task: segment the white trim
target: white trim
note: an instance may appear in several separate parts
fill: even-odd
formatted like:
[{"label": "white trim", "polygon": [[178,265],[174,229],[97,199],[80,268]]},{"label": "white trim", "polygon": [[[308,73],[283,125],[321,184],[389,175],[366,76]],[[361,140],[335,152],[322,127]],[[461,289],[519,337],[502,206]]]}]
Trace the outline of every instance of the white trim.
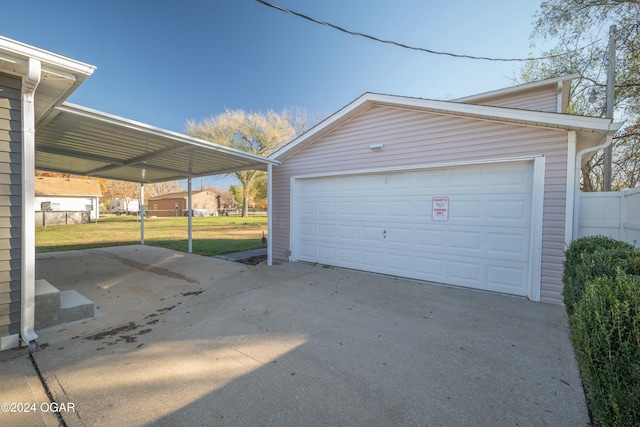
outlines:
[{"label": "white trim", "polygon": [[269,159],[282,161],[294,154],[365,110],[376,105],[416,110],[439,114],[457,116],[531,126],[564,130],[574,130],[591,133],[613,133],[621,127],[622,123],[613,123],[611,119],[607,119],[527,110],[452,102],[369,93],[366,93],[321,123],[272,154]]},{"label": "white trim", "polygon": [[492,159],[485,159],[462,161],[427,164],[421,164],[406,166],[400,166],[384,168],[363,169],[343,171],[297,175],[290,178],[293,179],[301,179],[327,177],[370,174],[421,171],[431,169],[456,167],[461,166],[483,165],[487,164],[526,161],[533,161],[538,156],[526,156],[524,157],[515,157]]},{"label": "white trim", "polygon": [[[22,43],[2,36],[0,36],[0,59],[14,63],[21,66],[27,66],[28,58],[36,59],[45,64],[52,66],[58,67],[65,71],[69,71],[87,76],[91,75],[97,67],[76,60]],[[47,67],[43,67],[43,71],[50,71]]]},{"label": "white trim", "polygon": [[395,167],[332,172],[298,175],[290,177],[290,196],[289,249],[291,253],[288,260],[294,262],[299,259],[298,248],[294,245],[298,231],[297,227],[299,215],[297,201],[299,192],[298,185],[299,180],[330,177],[377,174],[384,173],[397,173],[468,166],[518,162],[533,162],[533,181],[531,207],[529,248],[527,297],[533,301],[540,301],[541,286],[542,244],[545,168],[546,160],[544,156],[519,157],[478,160],[474,161],[454,162],[424,165],[417,165],[402,167]]},{"label": "white trim", "polygon": [[543,80],[531,82],[509,87],[460,98],[454,99],[455,102],[470,102],[495,97],[514,94],[520,92],[557,83],[562,86],[562,82],[574,80],[579,77],[579,74],[571,74],[569,75]]},{"label": "white trim", "polygon": [[563,89],[563,81],[559,81],[557,84],[556,101],[556,112],[559,113],[564,113],[564,111],[562,111]]},{"label": "white trim", "polygon": [[532,301],[540,302],[541,287],[542,251],[543,218],[544,208],[544,189],[546,162],[546,158],[542,156],[534,158],[534,163],[532,197],[532,202],[530,236],[529,269],[530,267],[528,297]]},{"label": "white trim", "polygon": [[35,93],[41,79],[41,63],[38,59],[28,58],[28,69],[22,79],[21,122],[22,129],[21,182],[21,198],[22,202],[21,225],[21,319],[20,325],[21,337],[23,344],[28,344],[35,341],[38,337],[34,330],[35,324]]},{"label": "white trim", "polygon": [[574,131],[569,131],[568,134],[567,159],[567,176],[566,187],[565,210],[565,234],[564,241],[567,247],[573,239],[574,204],[574,200],[576,189],[575,181],[576,179],[576,161],[577,133]]}]

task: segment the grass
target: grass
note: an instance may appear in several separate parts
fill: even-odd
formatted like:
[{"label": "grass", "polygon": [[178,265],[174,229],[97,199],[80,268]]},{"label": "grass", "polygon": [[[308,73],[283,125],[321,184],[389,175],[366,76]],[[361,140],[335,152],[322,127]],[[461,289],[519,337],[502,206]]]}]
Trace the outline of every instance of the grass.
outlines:
[{"label": "grass", "polygon": [[[55,251],[77,250],[113,246],[140,244],[140,221],[134,216],[111,216],[102,218],[97,223],[59,226],[36,227],[36,253],[43,253]],[[193,253],[209,256],[265,247],[262,243],[263,231],[266,237],[267,216],[253,216],[249,218],[233,217],[193,217],[192,246]],[[187,217],[145,218],[145,244],[187,252],[188,222]]]}]

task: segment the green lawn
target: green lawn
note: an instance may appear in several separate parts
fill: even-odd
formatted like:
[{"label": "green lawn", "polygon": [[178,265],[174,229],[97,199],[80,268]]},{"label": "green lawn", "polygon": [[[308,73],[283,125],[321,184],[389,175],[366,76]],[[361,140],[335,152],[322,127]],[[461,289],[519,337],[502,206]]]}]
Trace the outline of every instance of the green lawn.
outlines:
[{"label": "green lawn", "polygon": [[[99,219],[98,223],[58,226],[36,227],[36,253],[42,253],[56,251],[74,250],[103,247],[136,244],[140,244],[140,221],[134,216],[110,216]],[[192,249],[194,253],[207,256],[266,247],[262,242],[263,231],[266,237],[267,216],[252,216],[248,218],[234,217],[193,217]],[[145,218],[145,244],[187,252],[188,221],[187,217]]]}]

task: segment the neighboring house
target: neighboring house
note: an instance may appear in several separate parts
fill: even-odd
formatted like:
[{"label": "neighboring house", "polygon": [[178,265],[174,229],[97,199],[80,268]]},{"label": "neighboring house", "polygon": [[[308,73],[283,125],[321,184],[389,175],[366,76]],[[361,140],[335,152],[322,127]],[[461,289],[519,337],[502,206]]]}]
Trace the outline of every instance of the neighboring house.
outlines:
[{"label": "neighboring house", "polygon": [[[188,191],[182,191],[148,198],[148,214],[161,217],[174,216],[185,216],[188,212]],[[206,190],[196,190],[192,192],[192,208],[195,210],[208,210],[212,216],[219,210],[219,200],[216,193]]]},{"label": "neighboring house", "polygon": [[90,219],[95,220],[99,215],[99,200],[102,196],[102,192],[98,181],[90,179],[57,178],[53,177],[35,177],[35,211],[86,211],[90,213]]},{"label": "neighboring house", "polygon": [[579,189],[579,169],[587,154],[608,143],[619,126],[610,120],[565,114],[571,76],[508,88],[450,102],[367,93],[269,157],[282,163],[272,169],[269,236],[273,259],[312,262],[528,297],[533,300],[561,304],[564,249],[574,236],[574,200]]}]

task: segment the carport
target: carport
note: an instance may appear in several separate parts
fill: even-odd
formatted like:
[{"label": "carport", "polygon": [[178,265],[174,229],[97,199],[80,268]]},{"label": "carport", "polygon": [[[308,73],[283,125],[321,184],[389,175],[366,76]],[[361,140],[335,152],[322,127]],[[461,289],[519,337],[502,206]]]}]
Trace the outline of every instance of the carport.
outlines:
[{"label": "carport", "polygon": [[[66,102],[67,98],[96,70],[93,66],[0,36],[0,155],[0,219],[5,230],[1,240],[0,256],[4,262],[0,282],[0,350],[18,347],[20,338],[26,344],[37,338],[33,328],[35,276],[35,222],[34,169],[135,182],[140,184],[141,198],[144,199],[144,184],[186,179],[191,194],[191,179],[195,177],[222,174],[249,169],[264,170],[271,176],[271,166],[279,162],[188,136]],[[191,220],[189,216],[188,248],[191,252]],[[141,240],[144,244],[144,221],[141,221]]]},{"label": "carport", "polygon": [[[144,203],[144,184],[186,179],[188,183],[188,252],[192,253],[192,219],[191,212],[192,178],[230,173],[242,170],[261,170],[270,173],[272,165],[278,162],[266,158],[152,126],[70,103],[63,103],[60,107],[55,107],[37,129],[35,140],[35,169],[140,183],[140,200]],[[141,243],[144,244],[144,214],[141,218]]]}]

